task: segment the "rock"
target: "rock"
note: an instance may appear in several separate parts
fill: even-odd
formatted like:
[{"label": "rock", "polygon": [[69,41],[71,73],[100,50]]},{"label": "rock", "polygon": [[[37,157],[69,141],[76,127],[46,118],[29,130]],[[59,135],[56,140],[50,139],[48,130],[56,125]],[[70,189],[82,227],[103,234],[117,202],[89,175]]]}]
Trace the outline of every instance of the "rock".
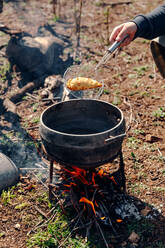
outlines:
[{"label": "rock", "polygon": [[128,240],[132,243],[137,243],[138,242],[140,238],[139,235],[134,232],[132,232],[130,236],[129,235]]},{"label": "rock", "polygon": [[147,134],[145,138],[146,142],[152,143],[162,140],[162,138],[149,134]]},{"label": "rock", "polygon": [[48,88],[48,90],[52,91],[59,87],[61,87],[59,86],[63,83],[62,81],[62,77],[59,75],[55,76],[50,76],[45,79],[45,81],[44,86]]},{"label": "rock", "polygon": [[8,218],[4,217],[3,216],[2,221],[4,223],[8,221]]},{"label": "rock", "polygon": [[48,98],[49,94],[49,92],[45,89],[40,93],[42,94],[40,94],[42,98]]},{"label": "rock", "polygon": [[16,223],[18,224],[15,224],[14,228],[17,230],[20,230],[20,226],[21,228],[20,224]]},{"label": "rock", "polygon": [[33,78],[37,78],[45,74],[48,74],[52,72],[54,66],[53,66],[56,60],[59,59],[63,45],[63,42],[59,39],[53,36],[43,37],[32,37],[29,35],[18,35],[13,37],[12,37],[9,42],[6,51],[6,53],[9,59],[12,64],[16,64],[22,72],[25,72],[30,73]]},{"label": "rock", "polygon": [[0,238],[5,237],[6,236],[5,232],[0,232]]}]

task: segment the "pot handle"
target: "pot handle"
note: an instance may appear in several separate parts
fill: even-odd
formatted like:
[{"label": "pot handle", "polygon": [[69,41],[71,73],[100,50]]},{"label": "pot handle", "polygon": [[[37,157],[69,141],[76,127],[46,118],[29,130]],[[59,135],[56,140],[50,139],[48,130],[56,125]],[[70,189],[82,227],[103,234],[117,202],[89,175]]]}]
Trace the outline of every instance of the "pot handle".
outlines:
[{"label": "pot handle", "polygon": [[110,143],[118,139],[122,138],[126,136],[126,133],[121,134],[116,136],[110,136],[109,138],[105,139],[105,143]]}]

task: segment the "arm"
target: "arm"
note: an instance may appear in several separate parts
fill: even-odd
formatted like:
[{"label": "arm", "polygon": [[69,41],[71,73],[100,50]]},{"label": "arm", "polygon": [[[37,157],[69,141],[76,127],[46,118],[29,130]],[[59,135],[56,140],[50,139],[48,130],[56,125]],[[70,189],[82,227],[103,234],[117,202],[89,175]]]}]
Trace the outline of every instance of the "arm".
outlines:
[{"label": "arm", "polygon": [[162,5],[158,7],[150,13],[146,15],[139,15],[137,16],[132,20],[130,22],[124,23],[114,28],[110,37],[110,41],[114,43],[115,40],[120,41],[127,33],[129,36],[122,45],[123,46],[127,45],[134,39],[138,37],[142,37],[148,39],[152,39],[159,36],[164,35],[165,35],[165,4]]},{"label": "arm", "polygon": [[148,39],[152,39],[162,35],[165,35],[165,4],[162,5],[158,7],[150,13],[146,15],[139,15],[135,17],[132,21],[137,25],[137,31],[135,35],[135,39],[137,37],[142,37]]}]

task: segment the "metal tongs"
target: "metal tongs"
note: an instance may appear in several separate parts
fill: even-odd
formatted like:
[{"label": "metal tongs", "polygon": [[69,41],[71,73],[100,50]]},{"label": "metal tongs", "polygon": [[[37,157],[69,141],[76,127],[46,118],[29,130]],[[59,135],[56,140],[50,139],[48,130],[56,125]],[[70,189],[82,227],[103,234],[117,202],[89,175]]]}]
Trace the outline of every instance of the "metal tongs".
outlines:
[{"label": "metal tongs", "polygon": [[95,68],[96,71],[100,65],[104,64],[108,61],[111,56],[119,46],[123,43],[126,38],[128,38],[129,35],[127,34],[123,39],[118,42],[119,41],[115,41],[112,45],[113,46],[110,46],[100,61]]}]

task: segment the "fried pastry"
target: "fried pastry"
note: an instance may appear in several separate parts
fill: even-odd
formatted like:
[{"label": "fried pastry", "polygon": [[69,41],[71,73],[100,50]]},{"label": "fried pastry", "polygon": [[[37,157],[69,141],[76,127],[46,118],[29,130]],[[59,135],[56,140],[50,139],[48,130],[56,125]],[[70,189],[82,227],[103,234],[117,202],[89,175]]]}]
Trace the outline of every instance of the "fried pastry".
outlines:
[{"label": "fried pastry", "polygon": [[101,85],[103,84],[95,80],[90,78],[80,77],[75,77],[77,78],[70,79],[68,80],[66,85],[68,89],[72,90],[73,91],[77,91],[84,90],[93,89],[99,87],[103,86]]}]

